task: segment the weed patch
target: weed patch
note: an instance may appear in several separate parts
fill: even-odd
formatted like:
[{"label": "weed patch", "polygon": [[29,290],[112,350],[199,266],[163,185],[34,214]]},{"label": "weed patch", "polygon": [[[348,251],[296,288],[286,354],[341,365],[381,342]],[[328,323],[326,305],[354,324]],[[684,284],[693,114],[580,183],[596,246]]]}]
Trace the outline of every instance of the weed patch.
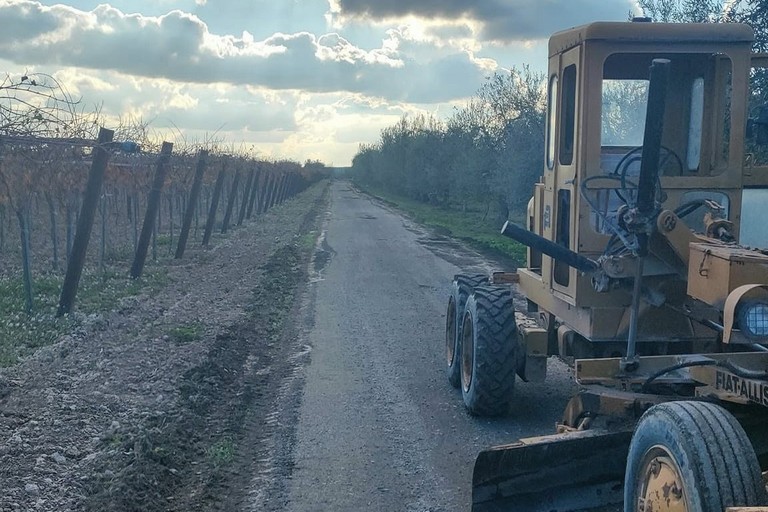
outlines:
[{"label": "weed patch", "polygon": [[[500,234],[501,225],[496,226],[485,219],[485,212],[470,210],[464,211],[442,208],[366,187],[360,187],[363,191],[376,197],[391,206],[404,212],[416,222],[428,227],[438,234],[463,240],[475,248],[511,258],[520,265],[524,263],[526,258],[526,246]],[[519,223],[523,219],[511,219]]]},{"label": "weed patch", "polygon": [[168,281],[166,269],[153,266],[138,280],[130,279],[124,271],[110,268],[104,271],[85,271],[81,279],[76,304],[78,314],[57,318],[56,313],[63,280],[63,276],[53,274],[36,277],[33,284],[33,311],[28,315],[25,310],[23,284],[21,277],[0,277],[0,367],[6,367],[17,363],[19,358],[27,356],[39,348],[55,342],[60,336],[69,332],[75,327],[83,316],[102,313],[112,310],[123,298],[137,295],[142,291],[153,293],[166,285]]},{"label": "weed patch", "polygon": [[199,323],[192,323],[176,327],[170,330],[169,335],[170,339],[175,342],[181,344],[195,342],[201,339],[203,331],[203,325]]}]

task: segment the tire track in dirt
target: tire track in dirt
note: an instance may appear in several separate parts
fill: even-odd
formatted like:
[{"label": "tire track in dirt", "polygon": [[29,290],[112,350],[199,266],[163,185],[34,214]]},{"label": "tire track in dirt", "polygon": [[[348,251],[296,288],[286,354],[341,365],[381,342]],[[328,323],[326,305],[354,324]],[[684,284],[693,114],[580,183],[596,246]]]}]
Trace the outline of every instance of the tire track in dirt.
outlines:
[{"label": "tire track in dirt", "polygon": [[192,510],[221,511],[239,510],[249,498],[252,473],[266,477],[260,486],[268,490],[277,475],[290,471],[289,443],[274,443],[275,439],[291,434],[282,430],[287,421],[279,412],[294,401],[298,408],[302,386],[301,369],[308,361],[310,350],[296,334],[295,316],[299,315],[303,301],[299,300],[308,279],[318,218],[327,199],[327,192],[321,195],[305,217],[291,243],[279,247],[262,267],[251,300],[238,320],[218,335],[200,364],[186,371],[180,380],[178,408],[171,414],[162,414],[148,420],[141,431],[122,440],[120,449],[135,456],[123,467],[115,467],[114,461],[107,461],[101,473],[116,476],[101,492],[95,487],[88,507],[93,510],[187,511]]}]

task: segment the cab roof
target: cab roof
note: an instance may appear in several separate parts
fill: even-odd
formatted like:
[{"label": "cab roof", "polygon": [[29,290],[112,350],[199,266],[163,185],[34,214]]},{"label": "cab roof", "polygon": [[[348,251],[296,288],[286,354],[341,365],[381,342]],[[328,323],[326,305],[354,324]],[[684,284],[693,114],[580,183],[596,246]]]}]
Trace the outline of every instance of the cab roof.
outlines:
[{"label": "cab roof", "polygon": [[754,42],[754,31],[749,25],[734,23],[664,23],[642,22],[594,22],[589,24],[572,28],[553,34],[549,41],[549,53],[550,57],[576,46],[585,41],[610,41],[622,43],[705,43],[714,44],[750,43]]}]

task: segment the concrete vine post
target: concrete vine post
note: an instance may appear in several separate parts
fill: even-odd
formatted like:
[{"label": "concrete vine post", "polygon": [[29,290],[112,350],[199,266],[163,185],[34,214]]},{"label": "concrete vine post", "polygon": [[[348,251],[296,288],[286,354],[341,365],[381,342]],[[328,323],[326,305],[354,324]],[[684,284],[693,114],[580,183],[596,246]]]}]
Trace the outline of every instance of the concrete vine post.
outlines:
[{"label": "concrete vine post", "polygon": [[269,175],[269,182],[266,193],[265,203],[263,207],[263,212],[268,211],[272,206],[274,202],[274,198],[276,189],[276,185],[278,181],[277,175],[273,171]]},{"label": "concrete vine post", "polygon": [[237,226],[241,226],[244,222],[250,199],[255,173],[255,169],[251,169],[248,174],[248,178],[246,184],[238,217]]},{"label": "concrete vine post", "polygon": [[228,231],[235,203],[237,198],[238,188],[240,183],[241,171],[240,165],[238,164],[230,191],[227,206],[222,224],[221,233],[223,234]]},{"label": "concrete vine post", "polygon": [[254,178],[249,201],[246,217],[247,219],[251,218],[253,211],[258,199],[260,190],[262,186],[260,185],[261,181],[262,174],[261,169],[257,168],[254,172]]},{"label": "concrete vine post", "polygon": [[202,243],[203,247],[209,244],[211,235],[214,227],[219,200],[222,192],[226,175],[226,169],[227,162],[225,159],[219,171],[211,202]]},{"label": "concrete vine post", "polygon": [[175,255],[175,259],[182,259],[188,239],[192,221],[199,199],[203,179],[207,166],[208,150],[200,150],[197,163],[195,175],[187,205]]},{"label": "concrete vine post", "polygon": [[266,211],[266,206],[268,198],[269,191],[271,184],[272,174],[269,172],[264,172],[262,177],[262,181],[261,190],[259,196],[257,208],[256,213],[261,214]]},{"label": "concrete vine post", "polygon": [[137,279],[141,276],[146,259],[149,246],[160,206],[162,192],[173,147],[173,143],[163,142],[160,154],[156,166],[155,174],[152,186],[147,201],[147,208],[142,228],[130,273],[131,278]]},{"label": "concrete vine post", "polygon": [[68,263],[57,312],[57,318],[71,312],[76,296],[85,261],[86,254],[94,221],[96,211],[99,201],[105,173],[110,156],[105,146],[114,139],[114,131],[101,127],[96,144],[93,150],[93,158],[78,220],[77,227]]}]

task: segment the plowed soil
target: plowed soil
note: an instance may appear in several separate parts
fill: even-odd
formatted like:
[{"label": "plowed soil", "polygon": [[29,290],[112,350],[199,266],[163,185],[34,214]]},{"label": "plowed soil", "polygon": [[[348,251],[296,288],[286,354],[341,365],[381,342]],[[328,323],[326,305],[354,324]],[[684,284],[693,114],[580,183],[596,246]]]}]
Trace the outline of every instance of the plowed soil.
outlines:
[{"label": "plowed soil", "polygon": [[316,252],[322,265],[324,250],[315,246],[322,213],[327,210],[328,183],[320,183],[233,233],[209,249],[192,251],[170,269],[170,284],[154,296],[141,296],[122,301],[107,315],[89,319],[84,326],[14,367],[0,370],[0,511],[145,511],[229,510],[251,489],[251,467],[279,422],[267,412],[276,409],[274,401],[298,399],[294,375],[304,356],[293,319]]}]

